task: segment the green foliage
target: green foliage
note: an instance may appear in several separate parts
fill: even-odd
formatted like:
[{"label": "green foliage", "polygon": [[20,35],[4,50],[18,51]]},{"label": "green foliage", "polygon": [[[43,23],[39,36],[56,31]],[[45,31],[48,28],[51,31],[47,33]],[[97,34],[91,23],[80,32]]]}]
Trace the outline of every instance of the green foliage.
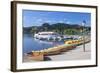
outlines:
[{"label": "green foliage", "polygon": [[72,35],[79,34],[80,34],[80,31],[76,29],[66,29],[65,31],[64,29],[64,34]]},{"label": "green foliage", "polygon": [[[72,25],[72,24],[58,23],[50,25],[49,23],[45,23],[40,26],[37,26],[27,27],[23,29],[25,33],[26,32],[33,33],[34,34],[38,32],[45,31],[51,31],[56,32],[63,35],[69,34],[67,35],[73,35],[82,33],[82,31],[83,27],[79,25],[75,24]],[[88,29],[88,33],[91,29],[90,27],[84,27],[84,29]]]}]

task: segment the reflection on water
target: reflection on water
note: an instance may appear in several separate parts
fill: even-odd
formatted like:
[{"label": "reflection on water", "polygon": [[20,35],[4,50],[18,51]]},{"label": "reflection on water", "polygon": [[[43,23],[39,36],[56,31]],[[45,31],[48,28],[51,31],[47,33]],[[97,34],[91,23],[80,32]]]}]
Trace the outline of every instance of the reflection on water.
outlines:
[{"label": "reflection on water", "polygon": [[46,49],[50,47],[56,46],[57,45],[65,43],[62,41],[45,41],[47,40],[44,41],[33,38],[34,37],[30,34],[24,34],[23,37],[24,35],[23,40],[23,53],[27,53],[32,51],[33,50],[39,50]]}]

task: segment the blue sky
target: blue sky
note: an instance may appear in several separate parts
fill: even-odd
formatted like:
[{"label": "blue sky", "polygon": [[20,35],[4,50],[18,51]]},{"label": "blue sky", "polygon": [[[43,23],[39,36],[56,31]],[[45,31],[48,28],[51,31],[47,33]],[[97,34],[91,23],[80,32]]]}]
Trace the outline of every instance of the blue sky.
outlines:
[{"label": "blue sky", "polygon": [[80,12],[82,13],[76,12],[65,12],[51,11],[43,11],[29,10],[23,10],[23,17],[22,15],[23,19],[23,27],[38,26],[40,26],[44,23],[48,23],[52,24],[57,23],[61,23],[76,24],[80,24],[85,20],[86,21],[86,25],[89,26],[91,25],[91,14],[89,13],[84,13]]}]

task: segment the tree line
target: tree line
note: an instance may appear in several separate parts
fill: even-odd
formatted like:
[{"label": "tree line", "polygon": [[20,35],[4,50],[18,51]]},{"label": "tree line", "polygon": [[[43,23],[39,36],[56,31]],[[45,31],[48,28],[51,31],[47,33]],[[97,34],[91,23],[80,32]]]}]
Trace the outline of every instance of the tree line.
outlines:
[{"label": "tree line", "polygon": [[26,33],[32,33],[33,34],[44,31],[51,31],[56,32],[60,34],[64,35],[68,34],[66,35],[72,35],[81,34],[84,29],[86,32],[90,32],[91,28],[92,27],[84,27],[80,25],[76,24],[72,24],[60,23],[53,24],[45,23],[44,23],[40,26],[35,26],[27,27],[23,27],[23,32]]}]

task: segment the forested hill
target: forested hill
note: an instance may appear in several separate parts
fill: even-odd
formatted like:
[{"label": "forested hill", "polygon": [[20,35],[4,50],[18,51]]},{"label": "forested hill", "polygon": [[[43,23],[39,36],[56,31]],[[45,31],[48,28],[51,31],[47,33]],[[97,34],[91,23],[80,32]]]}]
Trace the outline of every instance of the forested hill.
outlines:
[{"label": "forested hill", "polygon": [[42,31],[52,31],[57,32],[63,34],[69,33],[70,32],[77,33],[84,28],[84,29],[88,30],[89,32],[91,29],[92,28],[88,26],[87,28],[86,26],[84,27],[83,26],[76,24],[69,24],[63,23],[59,23],[53,24],[45,23],[40,26],[35,26],[27,27],[23,27],[23,32],[26,33],[36,33]]}]

